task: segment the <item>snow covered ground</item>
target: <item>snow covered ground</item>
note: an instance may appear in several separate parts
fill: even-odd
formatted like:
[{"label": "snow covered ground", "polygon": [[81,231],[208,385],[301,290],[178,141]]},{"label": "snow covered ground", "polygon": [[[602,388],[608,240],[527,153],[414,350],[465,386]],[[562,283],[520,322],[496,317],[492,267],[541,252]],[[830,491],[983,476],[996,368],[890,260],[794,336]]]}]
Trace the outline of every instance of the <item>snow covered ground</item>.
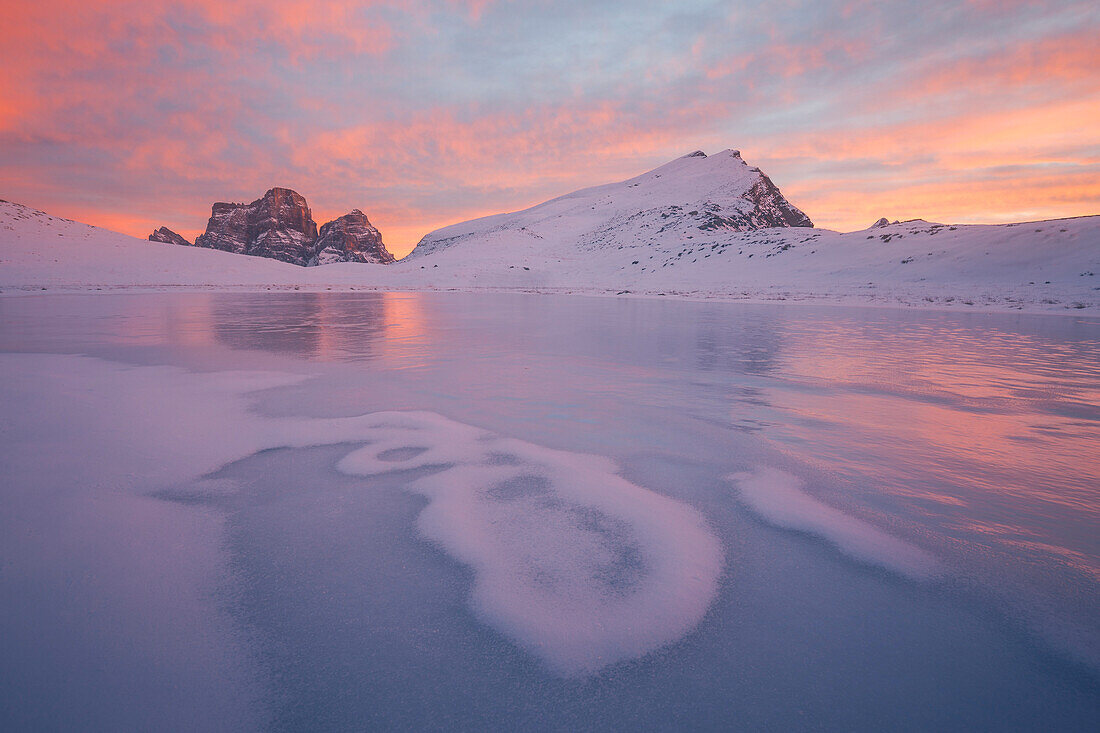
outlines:
[{"label": "snow covered ground", "polygon": [[744,224],[746,192],[760,199],[758,210],[778,215],[775,195],[759,191],[761,175],[731,150],[709,156],[688,155],[633,179],[576,192],[524,211],[465,222],[428,234],[411,255],[391,266],[342,263],[305,269],[267,260],[145,241],[64,220],[13,203],[0,203],[0,291],[11,293],[47,290],[280,289],[331,290],[443,290],[508,291],[760,301],[805,300],[978,310],[1100,311],[1100,216],[1002,225],[943,225],[918,220],[849,233],[801,227],[735,231]]}]

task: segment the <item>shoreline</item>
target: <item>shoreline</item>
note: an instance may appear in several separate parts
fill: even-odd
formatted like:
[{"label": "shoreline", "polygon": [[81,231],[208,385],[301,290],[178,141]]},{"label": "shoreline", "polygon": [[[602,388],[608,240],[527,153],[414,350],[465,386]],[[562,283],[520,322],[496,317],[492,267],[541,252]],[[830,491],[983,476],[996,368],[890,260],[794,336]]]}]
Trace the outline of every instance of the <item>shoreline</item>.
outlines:
[{"label": "shoreline", "polygon": [[0,298],[29,297],[40,295],[101,295],[175,293],[294,293],[426,293],[513,294],[640,299],[661,299],[691,302],[812,305],[885,308],[947,312],[1074,316],[1100,319],[1100,303],[1067,298],[1053,302],[1010,300],[991,301],[987,294],[964,296],[939,293],[890,292],[842,295],[777,287],[773,290],[741,289],[736,292],[664,290],[617,290],[612,288],[574,287],[409,287],[376,285],[324,284],[247,283],[233,284],[183,284],[101,285],[90,284],[70,285],[0,285]]}]

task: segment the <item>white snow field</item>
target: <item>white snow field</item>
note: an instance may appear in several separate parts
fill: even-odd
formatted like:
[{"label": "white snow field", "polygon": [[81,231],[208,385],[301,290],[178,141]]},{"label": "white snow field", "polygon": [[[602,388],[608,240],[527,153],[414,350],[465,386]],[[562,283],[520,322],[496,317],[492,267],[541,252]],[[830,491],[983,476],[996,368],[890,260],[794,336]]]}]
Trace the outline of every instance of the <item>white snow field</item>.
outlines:
[{"label": "white snow field", "polygon": [[1100,318],[1062,315],[475,293],[175,293],[37,294],[0,300],[0,719],[11,730],[719,730],[1092,730],[1100,713],[1100,463]]},{"label": "white snow field", "polygon": [[[735,150],[711,155],[691,154],[627,181],[582,190],[523,211],[456,224],[428,234],[411,254],[392,266],[343,263],[307,268],[201,249],[149,242],[60,219],[13,203],[0,203],[0,289],[6,293],[57,290],[177,289],[440,290],[512,291],[735,300],[808,300],[948,308],[965,310],[1098,311],[1100,300],[1100,216],[1000,225],[944,225],[917,220],[849,233],[802,227],[737,231],[753,196],[758,197],[762,173],[746,164]],[[763,211],[775,203],[764,195]]]}]

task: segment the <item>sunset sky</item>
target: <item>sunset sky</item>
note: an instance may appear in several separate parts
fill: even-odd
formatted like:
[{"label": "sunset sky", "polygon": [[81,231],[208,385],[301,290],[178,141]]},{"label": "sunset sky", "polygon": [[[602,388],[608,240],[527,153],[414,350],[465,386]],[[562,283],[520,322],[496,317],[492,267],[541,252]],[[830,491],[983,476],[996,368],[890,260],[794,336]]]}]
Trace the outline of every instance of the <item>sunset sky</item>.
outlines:
[{"label": "sunset sky", "polygon": [[366,212],[396,255],[404,254],[431,229],[476,216],[518,209],[584,186],[626,178],[693,150],[739,149],[820,226],[848,230],[866,227],[880,216],[959,222],[996,222],[1100,213],[1100,3],[997,0],[901,2],[636,2],[390,1],[226,0],[39,0],[7,4],[5,42],[0,48],[0,197],[141,237],[163,224],[191,238],[203,230],[213,201],[250,201],[277,184],[305,195],[319,224],[356,207]]}]

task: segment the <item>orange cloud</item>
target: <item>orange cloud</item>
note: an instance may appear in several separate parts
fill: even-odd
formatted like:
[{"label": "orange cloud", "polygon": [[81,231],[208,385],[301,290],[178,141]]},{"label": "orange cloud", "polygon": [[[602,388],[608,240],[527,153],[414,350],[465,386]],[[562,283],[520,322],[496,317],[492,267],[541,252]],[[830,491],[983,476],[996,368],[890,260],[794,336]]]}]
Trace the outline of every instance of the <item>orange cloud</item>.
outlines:
[{"label": "orange cloud", "polygon": [[1100,120],[1100,96],[1013,111],[980,112],[949,117],[933,122],[908,122],[890,126],[845,130],[834,130],[770,139],[763,144],[760,157],[781,169],[810,166],[835,169],[833,175],[795,180],[784,189],[795,202],[810,212],[816,224],[839,229],[860,229],[884,214],[894,218],[925,218],[951,222],[989,222],[1082,215],[1100,213],[1100,148],[1096,147],[1095,125],[1066,125],[1066,120]]},{"label": "orange cloud", "polygon": [[1097,48],[1097,29],[1091,27],[1071,33],[1028,41],[999,49],[984,55],[949,59],[932,64],[896,90],[899,97],[921,98],[953,93],[981,96],[1001,94],[1004,90],[1036,87],[1053,88],[1064,93],[1068,86],[1086,92],[1100,90],[1100,75],[1097,70],[1100,53]]}]

